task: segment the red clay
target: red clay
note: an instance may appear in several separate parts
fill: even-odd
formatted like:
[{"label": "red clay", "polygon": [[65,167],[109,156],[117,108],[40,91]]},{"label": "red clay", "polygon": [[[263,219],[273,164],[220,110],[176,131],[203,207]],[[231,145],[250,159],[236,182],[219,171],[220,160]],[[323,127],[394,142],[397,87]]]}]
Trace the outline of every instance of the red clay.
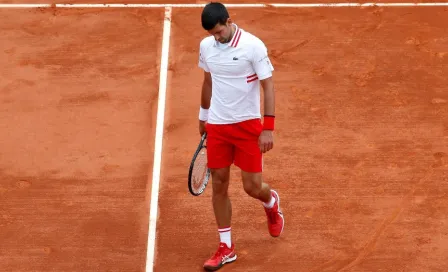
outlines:
[{"label": "red clay", "polygon": [[158,87],[158,68],[162,13],[158,10],[1,10],[0,73],[0,203],[0,266],[2,271],[140,271],[145,267],[146,251],[148,196],[148,177],[152,169],[153,140]]},{"label": "red clay", "polygon": [[[413,271],[444,271],[448,264],[446,257],[447,243],[448,96],[446,92],[448,65],[446,10],[442,8],[342,8],[338,9],[232,9],[231,14],[240,26],[262,38],[270,50],[271,59],[276,69],[277,115],[275,149],[265,157],[266,179],[279,193],[286,218],[285,234],[275,240],[269,236],[262,206],[244,194],[237,169],[232,172],[231,196],[234,208],[232,230],[239,258],[221,271]],[[2,38],[0,44],[0,199],[0,267],[5,271],[144,271],[152,165],[163,10],[132,9],[110,10],[36,10],[0,10]],[[173,16],[162,172],[160,192],[155,271],[201,271],[202,264],[218,247],[218,235],[211,207],[211,185],[201,197],[190,196],[186,179],[191,157],[199,140],[197,116],[202,74],[197,66],[199,41],[206,34],[200,27],[200,9],[174,9]]]},{"label": "red clay", "polygon": [[[70,0],[64,1],[60,0],[54,1],[40,0],[36,0],[31,2],[26,0],[1,0],[0,3],[12,3],[17,4],[24,3],[28,4],[30,3],[47,4],[52,3],[56,4],[61,3],[65,4],[86,3],[102,4],[119,3],[117,4],[129,3],[136,4],[134,3],[143,4],[159,4],[163,3],[178,4],[176,3],[185,4],[202,4],[210,2],[205,0],[174,0],[170,1],[154,0],[117,0],[103,1],[87,0],[83,1],[77,0]],[[340,0],[336,1],[328,0],[315,0],[311,1],[303,0],[290,0],[268,1],[246,0],[223,0],[219,2],[226,3],[236,4],[245,3],[254,3],[258,4],[263,3],[325,3],[365,3],[368,1],[350,0]],[[406,0],[385,0],[383,1],[377,1],[375,2],[388,3],[414,3],[414,1]],[[445,2],[441,0],[437,1],[426,0],[418,2]]]},{"label": "red clay", "polygon": [[[285,233],[276,240],[269,236],[261,204],[246,196],[241,185],[238,170],[234,168],[230,192],[233,203],[233,217],[232,232],[239,256],[236,262],[225,267],[222,271],[429,271],[442,271],[448,264],[444,257],[448,244],[446,196],[448,192],[446,173],[448,164],[447,95],[445,90],[448,59],[448,41],[444,33],[446,12],[442,9],[393,9],[367,8],[363,9],[268,9],[262,10],[232,9],[232,16],[241,27],[261,37],[267,44],[274,64],[277,95],[277,127],[275,148],[265,158],[266,179],[280,194],[286,220]],[[199,10],[174,10],[171,46],[171,74],[167,100],[167,129],[165,139],[156,266],[156,271],[201,271],[202,264],[218,247],[218,235],[211,207],[210,186],[202,197],[189,196],[186,184],[186,170],[198,141],[197,114],[200,98],[201,70],[197,68],[199,40],[207,34],[200,29]]]}]

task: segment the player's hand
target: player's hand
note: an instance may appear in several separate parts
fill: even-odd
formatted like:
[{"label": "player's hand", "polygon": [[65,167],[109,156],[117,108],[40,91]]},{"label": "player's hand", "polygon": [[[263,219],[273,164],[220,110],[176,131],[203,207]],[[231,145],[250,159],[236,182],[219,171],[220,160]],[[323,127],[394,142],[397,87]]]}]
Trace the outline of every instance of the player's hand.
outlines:
[{"label": "player's hand", "polygon": [[205,128],[206,126],[206,122],[204,121],[199,120],[199,132],[201,136],[202,137],[206,130]]},{"label": "player's hand", "polygon": [[273,131],[267,130],[263,130],[260,136],[259,135],[259,140],[258,142],[260,150],[263,153],[265,153],[272,149],[274,145],[273,135]]}]

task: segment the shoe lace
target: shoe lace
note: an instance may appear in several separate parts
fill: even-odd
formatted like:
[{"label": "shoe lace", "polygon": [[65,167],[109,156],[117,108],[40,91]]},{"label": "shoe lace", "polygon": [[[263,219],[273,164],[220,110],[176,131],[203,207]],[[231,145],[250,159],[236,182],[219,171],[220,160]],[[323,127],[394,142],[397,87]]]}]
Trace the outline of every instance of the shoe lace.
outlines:
[{"label": "shoe lace", "polygon": [[277,220],[277,213],[271,209],[268,209],[267,212],[268,220],[271,222],[269,223],[275,224]]},{"label": "shoe lace", "polygon": [[221,252],[224,250],[224,245],[222,244],[221,243],[218,249],[213,256],[214,260],[216,258],[220,258],[220,259],[225,255]]}]

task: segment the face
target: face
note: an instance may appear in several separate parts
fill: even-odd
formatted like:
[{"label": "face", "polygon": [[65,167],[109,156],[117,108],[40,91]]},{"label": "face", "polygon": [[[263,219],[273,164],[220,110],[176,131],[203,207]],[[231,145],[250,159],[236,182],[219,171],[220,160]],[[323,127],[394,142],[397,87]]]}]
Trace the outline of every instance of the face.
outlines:
[{"label": "face", "polygon": [[221,43],[226,43],[230,42],[232,33],[232,23],[230,18],[229,18],[224,26],[218,23],[213,29],[208,31],[209,33],[215,37],[215,40]]}]

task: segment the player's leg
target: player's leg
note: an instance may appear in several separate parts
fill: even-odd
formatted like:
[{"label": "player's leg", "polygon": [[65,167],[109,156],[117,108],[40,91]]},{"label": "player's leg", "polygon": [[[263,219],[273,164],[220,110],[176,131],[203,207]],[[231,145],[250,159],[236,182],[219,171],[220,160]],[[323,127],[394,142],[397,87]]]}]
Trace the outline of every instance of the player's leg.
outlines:
[{"label": "player's leg", "polygon": [[269,184],[264,181],[262,173],[263,169],[263,155],[260,150],[258,144],[258,139],[262,129],[262,123],[258,120],[251,120],[240,123],[238,127],[238,139],[235,151],[235,163],[241,170],[244,191],[250,196],[262,202],[268,219],[268,228],[272,237],[277,237],[282,233],[284,225],[284,219],[283,214],[280,208],[280,199],[278,193],[274,190],[272,190]]},{"label": "player's leg", "polygon": [[263,182],[262,172],[249,172],[242,170],[245,169],[252,171],[254,170],[246,168],[243,164],[241,172],[243,184],[243,187],[246,193],[250,196],[265,203],[269,203],[272,199],[271,189],[269,184]]},{"label": "player's leg", "polygon": [[282,210],[280,208],[280,198],[277,192],[271,189],[270,185],[264,182],[261,172],[249,172],[253,171],[249,165],[245,164],[240,165],[241,170],[244,190],[250,196],[262,202],[267,217],[268,223],[268,228],[270,235],[274,237],[278,237],[283,232],[284,224],[284,218]]},{"label": "player's leg", "polygon": [[[219,231],[221,232],[226,229],[229,229],[231,225],[231,221],[232,211],[231,202],[228,193],[229,182],[230,172],[230,167],[224,167],[226,168],[211,169],[212,179],[212,200],[215,218]],[[229,248],[231,245],[230,236],[228,241],[220,241],[223,242],[228,242]]]},{"label": "player's leg", "polygon": [[230,173],[230,166],[233,162],[234,156],[234,149],[231,143],[226,140],[226,132],[229,126],[223,125],[213,125],[207,124],[207,147],[208,167],[210,168],[212,177],[212,201],[215,218],[217,224],[220,241],[218,250],[210,259],[205,262],[204,268],[208,270],[216,270],[225,264],[236,260],[236,256],[233,244],[231,238],[231,226],[232,208],[228,192]]}]

